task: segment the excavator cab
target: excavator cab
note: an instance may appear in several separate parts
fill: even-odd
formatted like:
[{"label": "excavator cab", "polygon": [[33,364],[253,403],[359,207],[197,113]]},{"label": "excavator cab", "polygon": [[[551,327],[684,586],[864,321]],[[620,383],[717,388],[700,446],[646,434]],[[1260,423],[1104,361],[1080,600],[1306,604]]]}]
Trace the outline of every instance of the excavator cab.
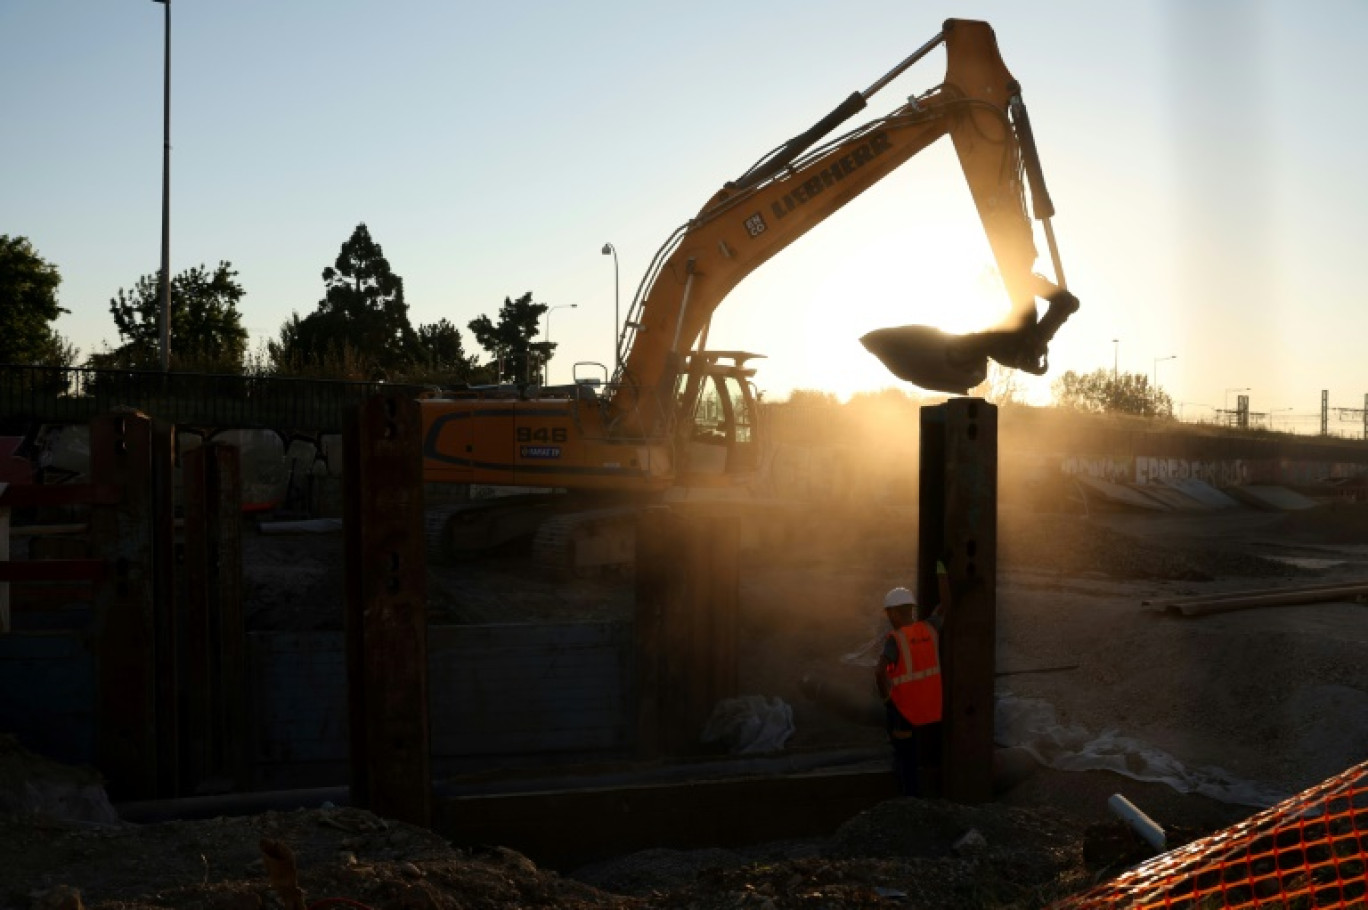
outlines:
[{"label": "excavator cab", "polygon": [[680,474],[689,484],[704,486],[732,484],[755,473],[760,465],[760,437],[756,396],[752,379],[756,370],[745,365],[746,361],[764,355],[735,351],[701,351],[690,354],[678,399],[679,408],[676,437]]}]

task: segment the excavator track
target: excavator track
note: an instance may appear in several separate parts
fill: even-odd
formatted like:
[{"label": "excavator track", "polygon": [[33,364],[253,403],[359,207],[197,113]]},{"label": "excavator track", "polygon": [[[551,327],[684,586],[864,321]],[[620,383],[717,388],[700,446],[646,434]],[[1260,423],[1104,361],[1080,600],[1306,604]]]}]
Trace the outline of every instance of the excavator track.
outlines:
[{"label": "excavator track", "polygon": [[540,524],[533,539],[532,554],[535,565],[554,574],[582,576],[630,570],[635,558],[636,518],[640,510],[637,506],[619,506],[607,508],[562,513],[549,517]]},{"label": "excavator track", "polygon": [[425,515],[425,529],[429,559],[440,565],[464,561],[519,540],[529,540],[551,511],[555,497],[548,495],[519,495],[466,502],[427,509]]}]

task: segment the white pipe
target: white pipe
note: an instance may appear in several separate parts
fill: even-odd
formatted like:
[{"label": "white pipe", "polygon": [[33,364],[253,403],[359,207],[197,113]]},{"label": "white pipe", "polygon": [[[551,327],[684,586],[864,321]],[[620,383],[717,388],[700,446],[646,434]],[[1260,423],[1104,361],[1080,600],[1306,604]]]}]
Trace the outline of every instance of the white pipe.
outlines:
[{"label": "white pipe", "polygon": [[1131,826],[1133,830],[1157,852],[1164,852],[1166,835],[1161,827],[1120,794],[1114,794],[1108,800],[1108,806],[1114,814]]}]

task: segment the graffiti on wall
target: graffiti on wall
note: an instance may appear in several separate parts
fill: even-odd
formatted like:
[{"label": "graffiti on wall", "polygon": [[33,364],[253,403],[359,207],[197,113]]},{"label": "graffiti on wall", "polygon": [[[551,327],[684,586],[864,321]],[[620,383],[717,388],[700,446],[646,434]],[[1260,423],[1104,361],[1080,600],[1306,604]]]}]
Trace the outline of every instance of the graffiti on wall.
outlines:
[{"label": "graffiti on wall", "polygon": [[1160,484],[1181,480],[1200,480],[1218,488],[1243,485],[1254,481],[1253,464],[1243,459],[1188,459],[1148,456],[1137,456],[1135,484],[1143,485],[1153,483]]},{"label": "graffiti on wall", "polygon": [[1061,472],[1068,476],[1084,476],[1116,483],[1133,483],[1136,459],[1129,456],[1098,456],[1066,456],[1061,461]]}]

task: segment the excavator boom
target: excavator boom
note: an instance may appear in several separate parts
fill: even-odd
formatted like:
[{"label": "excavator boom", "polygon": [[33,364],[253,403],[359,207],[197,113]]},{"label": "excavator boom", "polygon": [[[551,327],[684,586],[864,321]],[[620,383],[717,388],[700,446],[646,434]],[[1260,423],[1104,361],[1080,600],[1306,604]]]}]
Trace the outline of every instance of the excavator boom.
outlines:
[{"label": "excavator boom", "polygon": [[[434,542],[446,553],[471,552],[535,532],[533,549],[541,561],[585,567],[630,563],[632,512],[642,502],[685,498],[722,502],[748,497],[760,472],[763,429],[747,351],[708,351],[706,330],[716,308],[747,275],[944,135],[952,140],[1010,300],[1006,319],[988,331],[957,337],[921,325],[881,329],[861,341],[900,377],[927,388],[963,393],[985,377],[987,359],[1035,373],[1045,371],[1048,342],[1078,303],[1066,290],[1048,219],[1053,213],[1019,88],[1001,60],[992,29],[983,22],[949,20],[943,31],[866,90],[851,95],[823,118],[722,188],[663,245],[647,271],[618,341],[619,366],[606,387],[582,382],[559,388],[506,387],[460,390],[423,401],[425,479],[471,491],[473,486],[570,491],[570,496],[459,502],[434,516]],[[943,83],[883,116],[829,139],[893,78],[943,43],[947,64]],[[1028,184],[1036,216],[1045,221],[1056,276],[1052,282],[1032,272],[1037,253],[1026,201]],[[1037,313],[1037,297],[1049,302],[1043,317]]]},{"label": "excavator boom", "polygon": [[[1062,270],[1050,236],[1057,281],[1050,282],[1032,271],[1037,256],[1032,227],[1024,204],[1029,180],[1038,218],[1053,214],[1018,85],[1001,59],[992,29],[982,21],[948,20],[942,32],[866,92],[854,94],[818,123],[720,191],[665,244],[646,276],[625,331],[631,334],[611,405],[610,422],[630,435],[653,435],[664,428],[684,361],[723,298],[748,274],[944,135],[952,140],[1009,297],[1009,315],[995,330],[960,339],[920,327],[879,330],[864,341],[899,376],[930,388],[961,392],[981,380],[989,356],[1008,366],[1043,373],[1048,340],[1078,304],[1063,287]],[[947,70],[942,84],[884,116],[856,128],[809,152],[808,148],[859,110],[870,95],[941,42],[946,48]],[[1037,297],[1052,303],[1044,319],[1037,319]]]}]

